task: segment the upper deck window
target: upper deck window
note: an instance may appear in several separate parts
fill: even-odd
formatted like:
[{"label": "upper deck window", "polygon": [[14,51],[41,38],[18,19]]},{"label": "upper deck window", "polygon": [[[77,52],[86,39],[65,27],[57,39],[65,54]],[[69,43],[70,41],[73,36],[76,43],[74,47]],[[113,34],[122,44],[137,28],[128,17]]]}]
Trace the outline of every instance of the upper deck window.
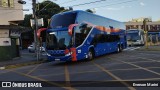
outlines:
[{"label": "upper deck window", "polygon": [[74,24],[75,22],[76,17],[77,13],[73,12],[74,13],[68,13],[55,15],[52,19],[50,25],[51,28],[61,28],[68,27],[70,24]]}]

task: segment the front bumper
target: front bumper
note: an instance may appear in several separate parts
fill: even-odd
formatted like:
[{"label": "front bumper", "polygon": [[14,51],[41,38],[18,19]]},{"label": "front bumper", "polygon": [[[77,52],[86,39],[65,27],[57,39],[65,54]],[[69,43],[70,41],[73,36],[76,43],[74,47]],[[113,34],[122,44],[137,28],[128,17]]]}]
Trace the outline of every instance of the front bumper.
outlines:
[{"label": "front bumper", "polygon": [[61,56],[57,57],[55,56],[47,55],[49,61],[71,61],[71,55],[67,56]]}]

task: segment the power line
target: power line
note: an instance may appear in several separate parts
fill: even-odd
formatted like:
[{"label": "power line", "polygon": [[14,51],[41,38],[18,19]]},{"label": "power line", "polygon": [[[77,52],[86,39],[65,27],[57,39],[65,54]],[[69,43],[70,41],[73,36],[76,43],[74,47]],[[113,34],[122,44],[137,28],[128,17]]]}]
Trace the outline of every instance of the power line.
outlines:
[{"label": "power line", "polygon": [[86,3],[79,4],[70,6],[66,6],[69,7],[80,6],[89,4],[96,3],[104,1],[107,1],[105,0],[96,0],[98,1],[94,1]]},{"label": "power line", "polygon": [[139,0],[128,0],[130,1],[126,1],[117,3],[105,5],[96,7],[90,8],[88,9],[99,8],[109,6],[120,4],[123,4],[131,2],[137,1]]},{"label": "power line", "polygon": [[[54,2],[52,2],[52,1],[46,5],[40,10],[38,12],[42,11],[43,10],[49,5]],[[56,1],[58,0],[53,0]]]},{"label": "power line", "polygon": [[77,0],[71,0],[61,3],[59,3],[59,5],[62,4],[67,4],[71,2],[75,1]]}]

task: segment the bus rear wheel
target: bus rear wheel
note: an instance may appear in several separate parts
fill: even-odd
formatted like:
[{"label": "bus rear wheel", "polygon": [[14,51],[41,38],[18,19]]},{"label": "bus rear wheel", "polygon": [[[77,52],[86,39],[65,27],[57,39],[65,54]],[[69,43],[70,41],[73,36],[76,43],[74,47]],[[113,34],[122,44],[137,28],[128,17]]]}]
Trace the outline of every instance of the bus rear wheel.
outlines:
[{"label": "bus rear wheel", "polygon": [[92,50],[89,50],[88,55],[88,60],[93,60],[94,56],[94,54]]}]

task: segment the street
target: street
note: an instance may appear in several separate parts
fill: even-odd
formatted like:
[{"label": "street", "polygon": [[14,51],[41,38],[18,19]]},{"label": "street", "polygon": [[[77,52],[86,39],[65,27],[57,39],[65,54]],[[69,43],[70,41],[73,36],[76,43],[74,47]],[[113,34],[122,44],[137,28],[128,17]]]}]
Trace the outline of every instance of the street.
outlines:
[{"label": "street", "polygon": [[[0,73],[0,80],[3,81],[43,81],[50,85],[55,87],[51,87],[57,90],[66,89],[73,89],[71,90],[80,89],[94,89],[98,88],[100,90],[108,89],[108,90],[112,89],[117,90],[137,90],[135,89],[142,90],[159,90],[159,88],[157,87],[131,87],[131,85],[123,81],[159,81],[160,79],[160,52],[158,51],[139,51],[131,49],[127,49],[120,53],[114,53],[98,57],[91,61],[69,62],[51,62],[34,65],[26,66],[18,68],[13,69],[1,70]],[[111,85],[107,87],[104,87],[108,85],[101,84],[97,84],[103,82],[101,81],[117,81],[121,83],[123,87],[119,87],[115,85]],[[96,83],[96,84],[88,84],[92,81]],[[66,83],[67,87],[62,84]],[[16,90],[18,89],[16,88],[11,88]],[[97,88],[92,88],[95,86]],[[4,89],[8,89],[10,88],[6,88]],[[32,88],[30,89],[34,89],[36,88]],[[45,88],[41,88],[39,89],[43,89]],[[88,87],[86,86],[89,85]],[[48,89],[50,88],[49,86]],[[20,89],[22,88],[17,88]]]}]

